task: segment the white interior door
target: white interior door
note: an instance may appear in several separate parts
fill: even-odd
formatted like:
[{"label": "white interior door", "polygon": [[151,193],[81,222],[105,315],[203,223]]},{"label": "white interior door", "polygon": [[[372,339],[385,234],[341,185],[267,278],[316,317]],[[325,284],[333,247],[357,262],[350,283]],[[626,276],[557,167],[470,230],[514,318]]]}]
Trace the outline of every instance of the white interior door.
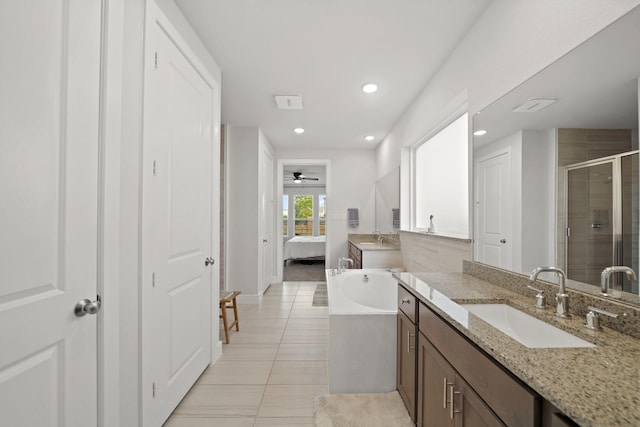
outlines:
[{"label": "white interior door", "polygon": [[476,244],[476,259],[481,262],[510,270],[512,266],[512,250],[513,252],[511,213],[512,200],[511,191],[511,157],[510,152],[503,152],[493,156],[476,162],[476,215],[477,221]]},{"label": "white interior door", "polygon": [[159,25],[151,32],[154,62],[146,74],[145,97],[145,154],[146,164],[143,192],[143,264],[144,283],[142,320],[143,324],[143,416],[145,425],[160,426],[211,361],[211,294],[212,268],[204,263],[212,252],[212,156],[213,90]]},{"label": "white interior door", "polygon": [[99,102],[101,30],[101,2],[97,0],[0,1],[0,184],[0,376],[0,424],[7,426],[85,426],[97,424],[97,325],[96,315],[74,316],[74,307],[80,299],[96,300]]},{"label": "white interior door", "polygon": [[273,269],[272,236],[272,230],[274,225],[273,216],[274,203],[273,164],[273,159],[271,155],[267,150],[263,150],[262,159],[263,164],[261,181],[262,181],[261,213],[262,229],[262,274],[260,294],[264,291],[271,282]]}]

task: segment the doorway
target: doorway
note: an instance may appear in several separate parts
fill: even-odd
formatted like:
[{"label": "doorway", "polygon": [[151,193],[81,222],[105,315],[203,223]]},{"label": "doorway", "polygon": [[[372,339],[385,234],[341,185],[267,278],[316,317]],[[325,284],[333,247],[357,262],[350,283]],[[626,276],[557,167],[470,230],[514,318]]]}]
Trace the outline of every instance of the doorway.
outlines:
[{"label": "doorway", "polygon": [[276,225],[278,239],[277,258],[277,273],[279,281],[324,281],[324,272],[328,258],[329,238],[328,210],[329,212],[328,161],[322,160],[278,160],[277,206]]},{"label": "doorway", "polygon": [[[638,150],[592,161],[566,166],[564,170],[565,182],[566,231],[565,258],[567,278],[600,286],[600,274],[604,268],[615,265],[625,265],[638,272]],[[631,281],[625,276],[618,273],[612,278],[613,289],[638,293],[638,281]]]}]

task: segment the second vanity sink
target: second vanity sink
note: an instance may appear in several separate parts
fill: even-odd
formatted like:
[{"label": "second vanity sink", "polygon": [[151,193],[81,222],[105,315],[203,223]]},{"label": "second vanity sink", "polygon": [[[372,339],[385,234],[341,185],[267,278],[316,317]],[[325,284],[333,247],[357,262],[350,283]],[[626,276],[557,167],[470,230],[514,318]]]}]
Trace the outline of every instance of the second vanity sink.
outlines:
[{"label": "second vanity sink", "polygon": [[595,345],[555,327],[505,304],[461,304],[463,308],[529,348],[556,348],[595,347]]}]

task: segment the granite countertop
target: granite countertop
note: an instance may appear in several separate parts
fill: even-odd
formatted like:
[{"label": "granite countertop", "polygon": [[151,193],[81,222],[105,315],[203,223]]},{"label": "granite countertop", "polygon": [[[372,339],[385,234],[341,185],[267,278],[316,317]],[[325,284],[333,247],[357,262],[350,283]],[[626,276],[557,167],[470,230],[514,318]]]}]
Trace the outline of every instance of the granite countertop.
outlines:
[{"label": "granite countertop", "polygon": [[355,246],[362,251],[379,251],[400,250],[400,248],[397,244],[388,243],[384,241],[381,243],[376,240],[366,241],[364,239],[355,241],[353,240],[348,240]]},{"label": "granite countertop", "polygon": [[[418,298],[525,383],[583,427],[640,426],[640,340],[606,328],[602,331],[591,331],[583,327],[584,319],[581,315],[568,319],[561,319],[555,316],[552,309],[538,310],[533,307],[533,299],[462,273],[394,273],[394,277]],[[528,348],[457,305],[464,303],[505,303],[597,345],[592,348]]]}]

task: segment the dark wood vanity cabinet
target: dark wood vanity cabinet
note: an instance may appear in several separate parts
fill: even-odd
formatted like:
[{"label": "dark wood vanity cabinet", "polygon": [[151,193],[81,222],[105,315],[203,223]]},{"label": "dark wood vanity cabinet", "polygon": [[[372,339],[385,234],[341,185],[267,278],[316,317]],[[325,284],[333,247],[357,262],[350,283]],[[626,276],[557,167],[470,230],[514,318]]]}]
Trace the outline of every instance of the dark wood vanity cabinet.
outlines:
[{"label": "dark wood vanity cabinet", "polygon": [[414,422],[420,427],[497,427],[501,426],[528,427],[541,427],[541,397],[516,378],[446,322],[403,287],[398,285],[397,388]]},{"label": "dark wood vanity cabinet", "polygon": [[[536,427],[540,425],[540,416],[541,400],[540,396],[502,367],[425,305],[420,302],[418,328],[432,347],[455,371],[454,393],[467,389],[466,403],[474,408],[476,413],[471,424],[471,417],[466,425],[480,426],[491,425],[505,425],[517,427]],[[489,413],[495,414],[497,424],[489,421]],[[485,409],[475,400],[476,396],[485,404]],[[463,419],[470,415],[465,412],[467,408],[463,405]],[[454,407],[458,409],[456,397],[461,395],[454,395]],[[420,377],[418,387],[420,387]]]},{"label": "dark wood vanity cabinet", "polygon": [[413,422],[416,420],[416,368],[417,356],[416,347],[417,341],[416,337],[417,331],[417,315],[416,298],[399,285],[398,290],[397,338],[397,365],[396,382],[398,391],[402,398]]},{"label": "dark wood vanity cabinet", "polygon": [[415,423],[416,409],[416,326],[403,312],[399,311],[397,317],[397,339],[398,343],[397,348],[397,389],[403,400],[411,418]]},{"label": "dark wood vanity cabinet", "polygon": [[418,344],[418,380],[417,403],[417,426],[429,427],[504,427],[504,423],[494,414],[488,406],[469,385],[442,356],[425,337],[423,334],[419,333]]}]

